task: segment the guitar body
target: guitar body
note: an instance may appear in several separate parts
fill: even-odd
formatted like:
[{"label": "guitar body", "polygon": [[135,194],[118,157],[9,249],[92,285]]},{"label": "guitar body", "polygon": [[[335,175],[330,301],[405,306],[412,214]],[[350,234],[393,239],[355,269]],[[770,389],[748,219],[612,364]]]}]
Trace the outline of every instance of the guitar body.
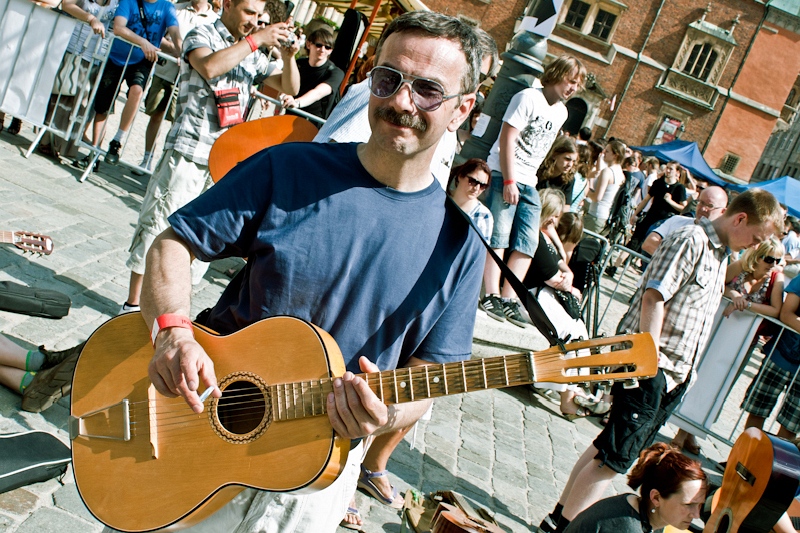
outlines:
[{"label": "guitar body", "polygon": [[[139,312],[116,317],[102,326],[90,337],[77,363],[72,389],[70,432],[76,484],[89,510],[102,522],[121,531],[148,531],[180,522],[182,528],[215,512],[246,486],[273,491],[320,490],[333,482],[343,469],[350,443],[335,436],[326,415],[272,422],[271,402],[261,394],[271,384],[323,379],[341,375],[345,370],[341,354],[332,338],[319,328],[294,317],[277,317],[264,320],[227,337],[217,336],[195,327],[195,337],[212,358],[225,401],[227,391],[254,393],[259,405],[242,408],[209,399],[202,415],[193,414],[182,398],[167,398],[155,392],[146,373],[153,351],[148,330]],[[122,399],[129,400],[130,424],[126,424]],[[129,440],[125,441],[124,427],[131,427]],[[243,412],[252,416],[236,418]]]},{"label": "guitar body", "polygon": [[800,481],[800,453],[795,445],[766,433],[756,428],[748,428],[737,440],[729,456],[721,487],[715,495],[712,515],[706,523],[704,533],[768,533],[792,502]]}]

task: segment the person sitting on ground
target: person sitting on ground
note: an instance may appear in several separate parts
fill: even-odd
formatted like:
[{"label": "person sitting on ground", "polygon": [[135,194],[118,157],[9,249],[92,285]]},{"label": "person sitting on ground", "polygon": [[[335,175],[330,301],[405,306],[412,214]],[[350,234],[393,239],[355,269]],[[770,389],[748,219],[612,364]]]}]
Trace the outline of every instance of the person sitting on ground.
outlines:
[{"label": "person sitting on ground", "polygon": [[27,350],[0,334],[0,384],[22,395],[22,410],[37,413],[48,408],[61,398],[70,393],[73,372],[83,344],[61,351],[48,350],[41,346],[35,350]]},{"label": "person sitting on ground", "polygon": [[577,144],[570,136],[560,136],[555,141],[544,161],[537,171],[537,180],[536,189],[553,188],[561,191],[565,198],[564,212],[570,211],[575,195],[575,181],[574,176],[576,169],[576,163],[579,157]]},{"label": "person sitting on ground", "polygon": [[[539,191],[542,207],[539,239],[540,241],[524,281],[525,286],[534,290],[539,303],[556,330],[559,338],[588,339],[588,332],[580,316],[574,316],[564,306],[573,303],[573,314],[580,301],[580,292],[572,286],[573,274],[567,265],[568,259],[565,253],[560,253],[554,242],[562,242],[558,231],[559,221],[562,216],[564,201],[563,193],[556,189],[545,188]],[[560,409],[563,416],[570,420],[579,417],[587,416],[588,412],[575,403],[574,398],[579,390],[577,386],[536,382],[534,386],[538,389],[558,391],[560,395]],[[579,218],[570,213],[569,219],[572,223],[571,227],[562,227],[563,235],[572,248],[580,241],[583,225]],[[570,352],[564,356],[570,358],[579,355],[574,352]]]},{"label": "person sitting on ground", "polygon": [[[128,86],[127,98],[121,116],[118,130],[110,144],[105,159],[106,163],[113,165],[118,164],[120,151],[137,112],[153,63],[162,48],[178,57],[183,43],[180,35],[175,6],[167,0],[140,0],[139,4],[134,0],[120,0],[114,19],[114,35],[138,45],[132,46],[121,39],[114,40],[95,96],[94,108],[93,145],[99,146],[104,136],[107,118],[116,98],[120,83],[123,77]],[[87,168],[92,159],[91,155],[75,163],[81,169]],[[163,38],[167,35],[171,37],[169,41]]]},{"label": "person sitting on ground", "polygon": [[610,214],[611,208],[618,192],[625,182],[625,178],[621,165],[624,159],[625,145],[619,141],[610,141],[603,151],[603,159],[608,167],[601,170],[595,181],[594,186],[587,194],[592,203],[584,219],[585,228],[598,234],[604,230]]},{"label": "person sitting on ground", "polygon": [[[800,277],[796,277],[785,287],[785,299],[780,310],[780,321],[788,327],[780,336],[773,336],[763,349],[763,353],[771,355],[763,361],[758,373],[752,381],[745,394],[745,398],[741,406],[749,415],[745,423],[746,428],[753,427],[762,428],[765,420],[774,409],[781,394],[786,395],[776,419],[780,426],[777,436],[789,440],[795,439],[800,429],[800,380],[793,378],[800,367],[800,335],[796,332],[800,331]],[[779,258],[777,246],[769,256],[772,260]],[[756,305],[751,305],[752,310],[756,310]],[[780,291],[773,292],[780,295]],[[767,306],[761,305],[759,309]]]},{"label": "person sitting on ground", "polygon": [[[773,237],[754,248],[747,248],[740,259],[728,265],[726,273],[726,284],[724,295],[731,299],[723,312],[723,317],[728,317],[735,312],[745,310],[775,318],[780,318],[783,301],[784,279],[779,267],[784,251],[782,243]],[[673,445],[695,455],[699,454],[701,450],[693,434],[681,428],[672,441]],[[748,361],[761,333],[757,331],[750,343],[748,352],[743,361]],[[703,369],[698,373],[698,380],[703,379]],[[751,425],[759,425],[754,417]],[[770,323],[764,322],[765,326]]]},{"label": "person sitting on ground", "polygon": [[286,94],[281,96],[282,107],[289,109],[297,108],[324,119],[328,118],[335,104],[338,100],[337,96],[345,73],[329,60],[335,42],[335,38],[332,32],[325,28],[319,28],[308,36],[306,47],[308,51],[308,58],[297,59],[297,66],[300,73],[300,89],[297,96]]},{"label": "person sitting on ground", "polygon": [[693,520],[700,517],[700,512],[705,502],[708,486],[707,477],[700,463],[685,456],[665,443],[657,443],[641,452],[637,463],[628,476],[628,485],[635,490],[639,488],[639,494],[621,494],[597,502],[576,516],[566,529],[564,533],[640,533],[647,531],[660,530],[669,525],[679,530],[688,530]]},{"label": "person sitting on ground", "polygon": [[488,240],[491,236],[493,221],[491,213],[487,207],[478,200],[481,193],[487,189],[491,182],[491,171],[484,160],[477,158],[472,158],[453,168],[447,190],[449,195],[461,209],[471,217],[484,239]]}]

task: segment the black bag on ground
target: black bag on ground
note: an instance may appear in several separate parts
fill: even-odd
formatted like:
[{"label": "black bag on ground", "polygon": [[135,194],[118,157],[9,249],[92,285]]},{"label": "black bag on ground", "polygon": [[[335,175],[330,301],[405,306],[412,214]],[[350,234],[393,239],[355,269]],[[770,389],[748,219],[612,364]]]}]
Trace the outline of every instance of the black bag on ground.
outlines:
[{"label": "black bag on ground", "polygon": [[71,304],[71,300],[67,295],[53,290],[43,289],[38,289],[3,280],[0,284],[0,310],[47,318],[61,318],[68,314]]},{"label": "black bag on ground", "polygon": [[0,493],[8,492],[17,488],[39,482],[44,481],[64,475],[71,460],[71,454],[70,449],[52,434],[41,431],[31,431],[23,433],[0,435]]}]

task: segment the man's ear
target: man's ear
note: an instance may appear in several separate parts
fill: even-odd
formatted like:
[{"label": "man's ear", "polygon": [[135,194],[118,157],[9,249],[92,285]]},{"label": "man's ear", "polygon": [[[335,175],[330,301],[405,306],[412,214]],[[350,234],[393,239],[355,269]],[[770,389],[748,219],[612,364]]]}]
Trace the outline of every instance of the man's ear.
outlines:
[{"label": "man's ear", "polygon": [[453,117],[447,128],[451,132],[456,131],[460,126],[468,117],[474,106],[476,101],[476,93],[470,93],[462,96],[460,100],[460,105],[454,109]]}]

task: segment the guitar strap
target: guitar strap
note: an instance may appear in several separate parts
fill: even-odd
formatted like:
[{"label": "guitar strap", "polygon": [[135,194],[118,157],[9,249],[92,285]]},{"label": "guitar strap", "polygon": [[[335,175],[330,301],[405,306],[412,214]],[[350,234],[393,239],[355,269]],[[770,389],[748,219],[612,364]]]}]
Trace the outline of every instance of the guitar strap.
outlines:
[{"label": "guitar strap", "polygon": [[144,34],[145,39],[147,34],[148,20],[147,20],[143,4],[143,0],[137,0],[139,13],[144,29]]},{"label": "guitar strap", "polygon": [[462,210],[448,194],[448,199],[479,237],[486,248],[490,257],[494,260],[499,267],[507,282],[509,282],[527,311],[533,324],[542,334],[552,346],[558,345],[563,350],[568,339],[560,339],[555,328],[536,299],[491,247],[467,213]]}]

